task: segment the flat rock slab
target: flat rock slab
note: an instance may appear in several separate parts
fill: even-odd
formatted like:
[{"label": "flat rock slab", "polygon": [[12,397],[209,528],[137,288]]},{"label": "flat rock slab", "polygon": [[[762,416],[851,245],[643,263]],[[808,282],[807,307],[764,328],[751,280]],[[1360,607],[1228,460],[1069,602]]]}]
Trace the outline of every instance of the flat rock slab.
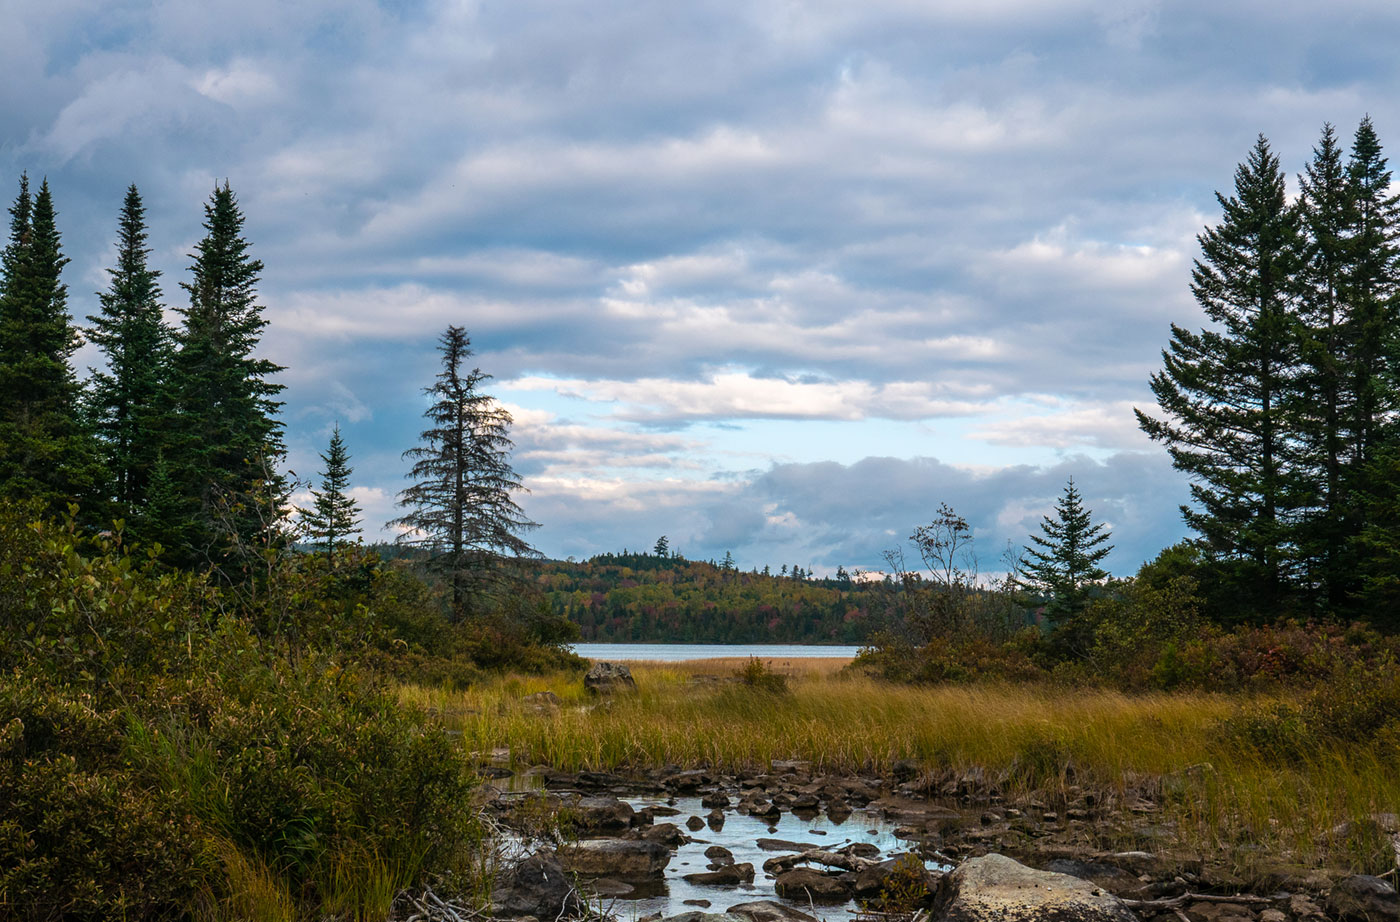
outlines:
[{"label": "flat rock slab", "polygon": [[748,902],[731,906],[726,912],[732,916],[739,916],[750,922],[819,922],[815,917],[783,904],[769,900],[762,900]]},{"label": "flat rock slab", "polygon": [[755,843],[759,849],[767,851],[802,852],[821,848],[821,846],[813,843],[802,843],[785,840],[769,838],[758,838]]},{"label": "flat rock slab", "polygon": [[991,854],[966,861],[942,879],[932,914],[933,922],[1137,922],[1137,917],[1116,897],[1090,882],[1069,875],[1032,869],[1003,855]]},{"label": "flat rock slab", "polygon": [[640,880],[660,875],[671,859],[671,850],[656,842],[643,840],[606,838],[602,839],[585,839],[559,851],[559,858],[566,870],[584,877],[609,877],[627,881]]},{"label": "flat rock slab", "polygon": [[702,872],[684,875],[684,880],[692,884],[714,886],[736,886],[743,883],[751,883],[755,877],[754,867],[750,862],[741,864],[731,864],[711,872]]}]

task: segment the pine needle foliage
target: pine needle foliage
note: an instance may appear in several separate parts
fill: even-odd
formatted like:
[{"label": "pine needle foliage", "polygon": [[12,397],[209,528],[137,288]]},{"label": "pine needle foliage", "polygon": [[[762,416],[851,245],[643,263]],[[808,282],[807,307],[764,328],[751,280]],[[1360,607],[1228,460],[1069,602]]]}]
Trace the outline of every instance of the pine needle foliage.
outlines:
[{"label": "pine needle foliage", "polygon": [[312,491],[313,501],[312,507],[301,510],[304,533],[311,538],[318,549],[324,550],[328,557],[334,556],[337,548],[346,545],[353,536],[360,534],[360,510],[356,502],[346,493],[353,470],[349,465],[349,456],[337,424],[333,431],[327,451],[320,455],[325,467],[321,475],[321,489]]},{"label": "pine needle foliage", "polygon": [[53,199],[46,179],[32,198],[27,177],[21,178],[19,195],[11,209],[10,238],[0,259],[0,495],[22,499],[36,499],[54,513],[72,503],[93,498],[103,473],[80,413],[80,388],[69,359],[82,343],[67,311],[67,289],[60,276],[68,261],[62,252]]},{"label": "pine needle foliage", "polygon": [[1290,531],[1311,492],[1290,454],[1294,449],[1286,410],[1299,349],[1289,302],[1301,242],[1296,211],[1287,204],[1285,177],[1266,139],[1260,136],[1245,162],[1236,169],[1234,196],[1217,195],[1224,220],[1197,237],[1203,251],[1193,270],[1192,292],[1213,326],[1196,332],[1172,324],[1169,348],[1163,351],[1164,369],[1151,377],[1151,389],[1166,417],[1161,420],[1135,410],[1140,427],[1149,437],[1166,445],[1175,467],[1190,476],[1193,505],[1181,508],[1187,525],[1200,534],[1208,554],[1237,563],[1243,587],[1264,611],[1275,611],[1296,558]]},{"label": "pine needle foliage", "polygon": [[465,369],[472,352],[466,330],[453,325],[438,340],[443,369],[425,393],[434,401],[424,414],[430,426],[421,433],[421,444],[404,452],[404,458],[414,461],[409,477],[414,483],[400,492],[398,504],[411,510],[390,524],[404,528],[397,542],[429,550],[431,564],[449,582],[451,615],[455,622],[483,609],[492,590],[501,584],[505,576],[501,565],[506,558],[538,555],[521,534],[538,527],[511,497],[523,488],[508,459],[513,446],[509,433],[511,415],[480,388],[491,378],[478,368]]},{"label": "pine needle foliage", "polygon": [[254,354],[266,324],[255,290],[264,264],[250,255],[250,245],[242,234],[244,217],[227,181],[215,189],[205,207],[205,237],[195,246],[190,281],[180,283],[189,296],[189,305],[179,310],[185,321],[176,334],[175,383],[181,422],[177,450],[166,458],[192,512],[186,541],[190,553],[217,559],[228,539],[248,545],[261,544],[269,523],[252,498],[285,493],[273,463],[284,455],[278,396],[283,388],[267,379],[283,368]]},{"label": "pine needle foliage", "polygon": [[1054,517],[1044,515],[1041,527],[1042,534],[1029,536],[1034,545],[1023,548],[1021,583],[1047,598],[1047,614],[1058,622],[1081,614],[1087,604],[1092,586],[1109,577],[1099,563],[1111,552],[1113,546],[1105,543],[1111,536],[1104,523],[1093,523],[1091,511],[1084,507],[1082,497],[1071,478],[1056,506]]},{"label": "pine needle foliage", "polygon": [[139,518],[144,511],[163,439],[168,439],[174,422],[170,409],[169,375],[173,352],[172,333],[163,321],[159,272],[149,267],[145,209],[135,184],[128,188],[120,214],[116,266],[107,270],[111,283],[106,291],[99,293],[100,313],[89,316],[89,339],[105,353],[108,369],[92,372],[88,408],[110,477],[109,491],[122,517]]}]

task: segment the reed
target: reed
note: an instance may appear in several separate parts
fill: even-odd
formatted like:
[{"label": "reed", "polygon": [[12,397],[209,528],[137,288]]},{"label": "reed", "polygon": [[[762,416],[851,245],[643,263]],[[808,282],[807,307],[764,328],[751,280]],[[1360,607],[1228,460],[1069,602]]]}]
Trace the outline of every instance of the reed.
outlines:
[{"label": "reed", "polygon": [[[823,772],[884,774],[900,759],[917,759],[934,773],[988,772],[1012,795],[1062,796],[1073,786],[1116,793],[1125,799],[1147,791],[1155,796],[1176,849],[1232,867],[1245,876],[1281,865],[1332,866],[1377,872],[1395,864],[1383,841],[1336,827],[1400,808],[1400,765],[1371,746],[1331,744],[1286,762],[1243,744],[1226,730],[1229,721],[1259,699],[1197,692],[1140,694],[1049,685],[897,686],[838,671],[841,664],[809,660],[771,666],[789,677],[787,693],[763,692],[731,680],[738,663],[633,663],[639,690],[595,707],[576,675],[510,676],[460,693],[406,685],[401,697],[439,714],[472,752],[508,748],[515,765],[545,764],[565,770],[640,770],[669,764],[727,771],[765,767],[774,759],[801,759]],[[552,691],[562,700],[559,708],[539,708],[521,700],[539,691]]]}]

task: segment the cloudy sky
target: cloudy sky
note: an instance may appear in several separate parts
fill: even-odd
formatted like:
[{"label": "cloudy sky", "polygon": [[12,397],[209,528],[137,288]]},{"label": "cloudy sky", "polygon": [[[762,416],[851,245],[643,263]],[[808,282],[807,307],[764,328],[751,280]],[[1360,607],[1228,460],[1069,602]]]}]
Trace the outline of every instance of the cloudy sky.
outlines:
[{"label": "cloudy sky", "polygon": [[1327,120],[1348,137],[1367,112],[1385,141],[1400,137],[1400,7],[1389,0],[1350,3],[1111,0],[774,0],[429,2],[349,0],[0,0],[0,181],[11,197],[21,170],[50,179],[60,211],[74,314],[94,312],[126,184],[141,187],[168,301],[177,302],[209,190],[227,177],[243,205],[255,254],[265,262],[266,354],[283,365],[290,467],[310,476],[337,420],[353,454],[356,488],[373,536],[391,515],[436,366],[435,339],[449,323],[466,326],[494,394],[514,412],[515,455],[539,549],[555,557],[650,546],[661,533],[689,557],[734,556],[743,566],[878,567],[882,550],[899,542],[944,500],[972,521],[987,571],[1009,539],[1021,545],[1071,475],[1114,533],[1113,570],[1124,574],[1180,536],[1185,484],[1133,425],[1172,323],[1201,323],[1187,288],[1197,232],[1219,217],[1214,198],[1261,131],[1296,174]]}]

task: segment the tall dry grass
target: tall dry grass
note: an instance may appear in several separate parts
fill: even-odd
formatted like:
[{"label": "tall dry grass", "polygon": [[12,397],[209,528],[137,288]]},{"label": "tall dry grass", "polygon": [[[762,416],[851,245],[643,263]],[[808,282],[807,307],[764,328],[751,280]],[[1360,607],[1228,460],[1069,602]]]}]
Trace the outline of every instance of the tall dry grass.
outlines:
[{"label": "tall dry grass", "polygon": [[[898,759],[917,758],[933,772],[986,771],[1014,796],[1058,797],[1074,786],[1132,798],[1144,791],[1155,796],[1160,813],[1132,820],[1166,829],[1170,846],[1250,875],[1267,867],[1328,865],[1377,872],[1394,863],[1383,842],[1358,831],[1334,832],[1336,826],[1382,812],[1400,812],[1400,763],[1372,747],[1333,745],[1285,762],[1246,746],[1226,730],[1226,722],[1252,702],[1242,697],[1201,693],[1143,694],[1042,685],[906,687],[839,672],[841,664],[810,660],[771,664],[789,677],[788,693],[763,692],[732,681],[706,682],[704,674],[731,677],[741,663],[633,663],[639,691],[595,707],[576,675],[509,677],[460,693],[410,686],[401,689],[406,700],[437,712],[473,752],[508,748],[515,765],[546,764],[565,770],[635,770],[670,764],[728,771],[766,766],[776,759],[810,760],[819,772],[884,774]],[[563,704],[540,710],[521,699],[539,691],[553,691]],[[1118,844],[1132,847],[1147,844],[1125,826]]]}]

